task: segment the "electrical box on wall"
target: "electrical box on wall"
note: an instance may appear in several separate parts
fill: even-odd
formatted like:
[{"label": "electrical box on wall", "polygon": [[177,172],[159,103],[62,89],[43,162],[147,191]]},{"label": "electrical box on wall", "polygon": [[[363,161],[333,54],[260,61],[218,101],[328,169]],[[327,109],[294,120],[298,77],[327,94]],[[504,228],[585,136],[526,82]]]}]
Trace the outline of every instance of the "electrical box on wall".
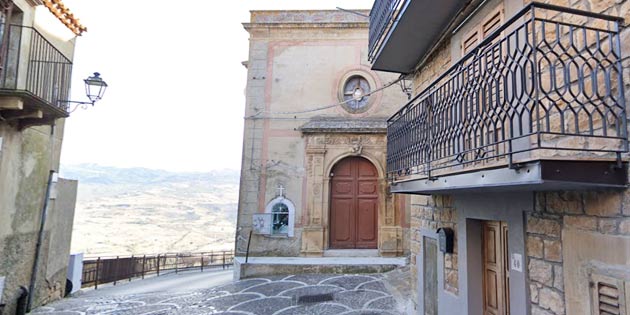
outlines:
[{"label": "electrical box on wall", "polygon": [[439,250],[444,253],[453,253],[454,235],[454,233],[452,229],[448,228],[440,228],[437,230],[438,236],[438,238]]}]

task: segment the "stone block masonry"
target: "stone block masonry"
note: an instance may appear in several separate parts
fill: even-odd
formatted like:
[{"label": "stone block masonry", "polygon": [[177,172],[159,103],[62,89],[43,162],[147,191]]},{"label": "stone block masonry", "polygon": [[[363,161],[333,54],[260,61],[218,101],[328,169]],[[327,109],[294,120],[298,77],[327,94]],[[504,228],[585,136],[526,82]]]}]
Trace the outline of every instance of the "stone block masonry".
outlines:
[{"label": "stone block masonry", "polygon": [[[547,314],[562,315],[567,314],[566,307],[569,300],[565,293],[565,277],[578,277],[578,275],[564,273],[565,264],[563,253],[563,231],[568,229],[591,235],[600,235],[625,236],[630,235],[630,214],[628,210],[630,203],[630,193],[621,191],[604,191],[592,192],[540,192],[535,195],[536,199],[534,211],[527,214],[526,242],[528,266],[530,285],[530,298],[532,305],[532,314]],[[607,257],[600,257],[605,262]]]},{"label": "stone block masonry", "polygon": [[[457,212],[453,205],[453,200],[451,196],[447,195],[435,195],[433,196],[412,196],[411,201],[411,225],[412,227],[410,243],[411,255],[411,271],[414,279],[417,279],[417,259],[421,258],[422,244],[422,237],[421,230],[426,230],[435,231],[439,228],[451,228],[455,233],[454,253],[450,254],[444,254],[444,263],[443,267],[444,273],[444,286],[445,290],[455,295],[459,293],[458,263],[457,242]],[[415,301],[417,294],[417,285],[415,280],[411,285]]]}]

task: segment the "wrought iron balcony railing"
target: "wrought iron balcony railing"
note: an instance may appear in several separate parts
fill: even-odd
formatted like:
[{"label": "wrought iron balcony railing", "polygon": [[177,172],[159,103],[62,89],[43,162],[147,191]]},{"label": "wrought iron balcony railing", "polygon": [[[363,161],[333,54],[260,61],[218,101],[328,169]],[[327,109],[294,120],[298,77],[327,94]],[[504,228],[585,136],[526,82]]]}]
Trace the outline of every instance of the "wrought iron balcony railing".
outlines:
[{"label": "wrought iron balcony railing", "polygon": [[622,71],[619,29],[622,19],[615,17],[545,4],[531,3],[504,24],[414,98],[388,120],[388,141],[387,166],[390,179],[401,180],[412,175],[431,178],[439,175],[468,171],[481,168],[513,166],[524,161],[554,159],[569,160],[620,159],[621,153],[628,151],[626,114]]},{"label": "wrought iron balcony railing", "polygon": [[369,21],[370,26],[369,31],[369,46],[368,56],[371,61],[374,58],[383,40],[386,33],[393,25],[398,18],[398,14],[400,13],[400,9],[404,4],[406,2],[411,0],[376,0],[371,11]]},{"label": "wrought iron balcony railing", "polygon": [[1,66],[0,73],[0,95],[11,95],[19,93],[28,97],[39,105],[45,105],[47,111],[56,112],[62,116],[67,116],[67,103],[59,101],[69,99],[71,73],[72,69],[72,62],[61,52],[34,28],[25,26],[0,24],[0,62]]}]

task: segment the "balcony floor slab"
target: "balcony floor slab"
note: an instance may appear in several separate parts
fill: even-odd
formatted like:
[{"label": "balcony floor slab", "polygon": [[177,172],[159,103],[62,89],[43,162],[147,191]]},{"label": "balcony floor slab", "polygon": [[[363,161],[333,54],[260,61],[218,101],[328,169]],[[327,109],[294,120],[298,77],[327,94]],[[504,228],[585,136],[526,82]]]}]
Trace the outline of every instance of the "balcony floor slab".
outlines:
[{"label": "balcony floor slab", "polygon": [[431,179],[426,178],[404,181],[395,181],[391,186],[391,192],[396,193],[430,195],[430,194],[453,193],[526,191],[582,190],[609,189],[624,189],[627,185],[627,170],[628,166],[626,162],[622,163],[620,168],[616,161],[570,161],[542,160],[519,165],[514,170],[508,167],[480,170],[474,172],[446,175]]}]

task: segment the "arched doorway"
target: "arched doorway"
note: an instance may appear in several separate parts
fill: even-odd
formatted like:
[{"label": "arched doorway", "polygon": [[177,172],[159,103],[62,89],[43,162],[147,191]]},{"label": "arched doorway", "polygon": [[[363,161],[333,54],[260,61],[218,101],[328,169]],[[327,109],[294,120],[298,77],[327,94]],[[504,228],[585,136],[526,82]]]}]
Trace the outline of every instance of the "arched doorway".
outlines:
[{"label": "arched doorway", "polygon": [[376,249],[378,238],[378,172],[374,165],[365,158],[357,157],[349,157],[340,161],[333,167],[332,172],[330,203],[330,248],[337,249]]}]

